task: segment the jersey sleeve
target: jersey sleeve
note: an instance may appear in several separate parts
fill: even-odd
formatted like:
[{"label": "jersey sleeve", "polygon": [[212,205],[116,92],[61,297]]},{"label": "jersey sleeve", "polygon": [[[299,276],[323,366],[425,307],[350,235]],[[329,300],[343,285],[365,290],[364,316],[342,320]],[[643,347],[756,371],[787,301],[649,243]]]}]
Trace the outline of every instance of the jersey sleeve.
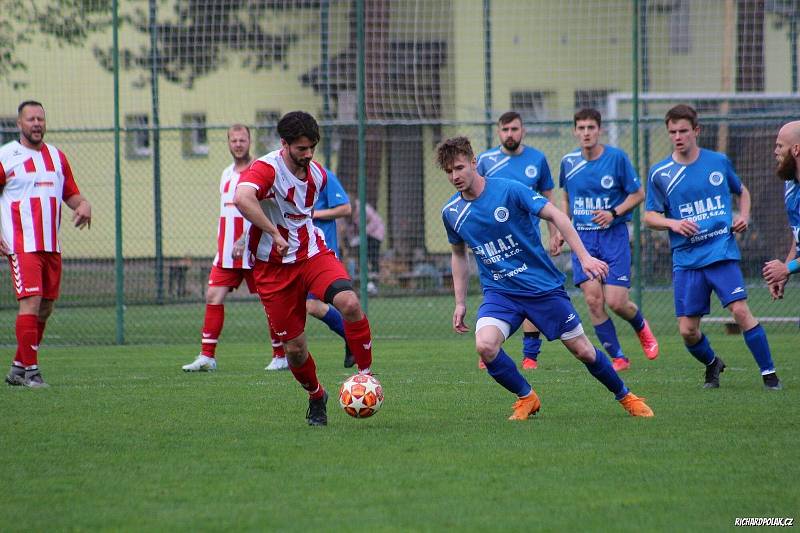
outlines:
[{"label": "jersey sleeve", "polygon": [[5,186],[7,178],[2,164],[0,161],[0,189]]},{"label": "jersey sleeve", "polygon": [[266,197],[267,193],[274,183],[276,174],[274,168],[265,161],[257,160],[247,169],[241,175],[237,187],[242,186],[254,187],[257,191],[257,199],[262,200]]},{"label": "jersey sleeve", "polygon": [[540,178],[537,189],[540,192],[548,191],[554,189],[554,183],[552,177],[550,168],[546,158],[543,155],[540,170]]},{"label": "jersey sleeve", "polygon": [[509,189],[509,193],[512,197],[519,208],[533,215],[537,216],[541,210],[548,202],[546,198],[536,191],[531,191],[525,186],[513,186]]},{"label": "jersey sleeve", "polygon": [[656,175],[651,168],[651,174],[648,180],[646,192],[645,207],[646,211],[652,211],[660,213],[665,213],[667,210],[667,199],[665,194],[656,180]]},{"label": "jersey sleeve", "polygon": [[731,193],[738,195],[742,193],[742,183],[740,178],[737,174],[730,159],[723,154],[728,186]]},{"label": "jersey sleeve", "polygon": [[328,178],[327,181],[327,186],[325,190],[325,194],[327,198],[327,207],[332,208],[347,204],[350,202],[349,198],[337,176],[332,171],[328,170],[327,173]]},{"label": "jersey sleeve", "polygon": [[442,220],[447,234],[448,242],[454,245],[463,243],[464,241],[452,227],[446,215],[443,211],[442,216]]},{"label": "jersey sleeve", "polygon": [[641,183],[639,177],[630,160],[623,152],[620,159],[620,174],[623,180],[623,188],[628,195],[636,192],[641,188]]},{"label": "jersey sleeve", "polygon": [[60,159],[64,179],[64,183],[62,195],[62,199],[65,200],[80,193],[79,189],[76,183],[69,163],[64,153],[58,150],[58,154]]}]

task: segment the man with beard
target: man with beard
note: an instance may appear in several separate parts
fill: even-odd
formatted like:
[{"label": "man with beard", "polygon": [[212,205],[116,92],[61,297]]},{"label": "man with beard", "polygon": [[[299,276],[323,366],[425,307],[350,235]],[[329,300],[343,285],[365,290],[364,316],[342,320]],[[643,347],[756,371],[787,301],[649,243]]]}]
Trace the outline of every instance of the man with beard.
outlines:
[{"label": "man with beard", "polygon": [[784,288],[790,275],[800,272],[800,226],[800,171],[800,121],[794,121],[786,124],[779,130],[774,153],[778,165],[776,171],[778,176],[785,181],[785,189],[784,194],[786,210],[793,240],[785,262],[776,259],[766,263],[761,273],[769,286],[773,299],[783,298]]},{"label": "man with beard", "polygon": [[60,225],[62,200],[73,212],[74,226],[82,229],[91,225],[91,206],[79,191],[66,156],[58,148],[43,141],[46,131],[45,111],[41,103],[30,100],[19,104],[17,124],[21,134],[20,139],[0,147],[0,219],[2,223],[2,238],[0,242],[0,252],[8,257],[19,310],[16,321],[17,350],[9,373],[5,379],[9,385],[36,388],[47,387],[38,368],[38,352],[48,318],[59,295],[62,263],[58,233]]},{"label": "man with beard", "polygon": [[[553,203],[553,190],[554,186],[549,166],[544,153],[531,146],[523,144],[526,133],[520,114],[513,111],[507,111],[498,118],[497,134],[501,144],[478,155],[478,173],[485,177],[503,178],[517,181],[545,197],[549,202]],[[540,333],[530,321],[523,321],[523,350],[522,369],[535,370],[538,365],[538,357],[542,344]],[[555,226],[548,221],[548,230],[550,238],[550,253],[555,254],[562,247],[563,241]],[[534,225],[535,237],[540,240],[538,225]],[[486,369],[483,361],[479,359],[479,368]]]},{"label": "man with beard", "polygon": [[585,276],[574,252],[572,256],[573,283],[582,290],[596,335],[613,360],[614,369],[619,372],[628,369],[630,364],[621,347],[614,324],[606,310],[606,304],[616,314],[627,321],[636,333],[645,356],[650,360],[657,359],[659,352],[658,343],[637,305],[630,300],[629,291],[631,284],[631,255],[629,234],[627,223],[631,220],[632,212],[644,199],[644,193],[637,173],[624,151],[601,143],[601,115],[596,109],[586,108],[574,114],[574,134],[580,147],[563,156],[560,167],[560,185],[564,191],[564,210],[570,217],[584,245],[592,255],[607,262],[611,271],[605,280],[590,279]]},{"label": "man with beard", "polygon": [[315,362],[308,350],[304,331],[306,315],[306,297],[310,292],[340,311],[343,317],[346,342],[354,356],[360,373],[371,374],[372,342],[369,322],[363,311],[346,270],[326,244],[322,232],[313,222],[314,207],[320,193],[327,185],[327,174],[321,165],[311,159],[320,138],[318,124],[311,115],[302,111],[293,111],[284,115],[276,125],[282,148],[257,159],[241,176],[235,192],[234,203],[243,216],[251,222],[256,232],[252,237],[257,244],[254,274],[257,290],[277,336],[283,344],[292,374],[310,396],[306,419],[310,426],[327,426],[327,393],[317,378]]},{"label": "man with beard", "polygon": [[[701,317],[710,312],[710,296],[713,291],[741,329],[747,346],[759,367],[765,388],[771,390],[781,390],[781,383],[776,374],[766,333],[749,309],[745,284],[739,264],[741,256],[734,234],[747,231],[750,215],[750,194],[739,178],[727,155],[700,148],[697,143],[700,130],[696,112],[690,105],[680,104],[670,109],[664,117],[667,131],[674,148],[672,154],[650,168],[646,202],[645,224],[654,229],[668,231],[672,250],[674,303],[680,334],[689,353],[705,366],[704,388],[718,388],[720,376],[726,366],[721,357],[716,354],[700,328]],[[734,216],[733,195],[739,196],[739,214]]]}]

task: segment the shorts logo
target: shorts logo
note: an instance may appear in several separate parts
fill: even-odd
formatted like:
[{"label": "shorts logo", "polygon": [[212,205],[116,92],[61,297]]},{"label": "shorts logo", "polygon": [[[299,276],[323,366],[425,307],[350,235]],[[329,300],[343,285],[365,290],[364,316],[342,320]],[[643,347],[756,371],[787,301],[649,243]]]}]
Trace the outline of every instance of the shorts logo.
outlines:
[{"label": "shorts logo", "polygon": [[567,318],[564,323],[567,323],[575,319],[576,315],[573,313],[571,313]]},{"label": "shorts logo", "polygon": [[732,295],[742,293],[744,292],[744,288],[740,286],[737,286],[730,294]]},{"label": "shorts logo", "polygon": [[538,174],[538,170],[536,166],[532,165],[528,165],[525,169],[525,175],[530,178],[536,178]]},{"label": "shorts logo", "polygon": [[627,275],[623,275],[619,277],[616,279],[619,281],[629,281],[629,279]]},{"label": "shorts logo", "polygon": [[494,214],[494,218],[499,222],[504,222],[508,220],[509,216],[509,210],[505,207],[502,206],[495,209]]},{"label": "shorts logo", "polygon": [[715,171],[716,172],[712,172],[709,176],[709,181],[712,185],[717,186],[718,186],[723,182],[724,178],[723,174],[721,172]]},{"label": "shorts logo", "polygon": [[610,175],[606,175],[602,177],[600,182],[602,187],[605,189],[609,189],[613,187],[614,181],[614,177]]}]

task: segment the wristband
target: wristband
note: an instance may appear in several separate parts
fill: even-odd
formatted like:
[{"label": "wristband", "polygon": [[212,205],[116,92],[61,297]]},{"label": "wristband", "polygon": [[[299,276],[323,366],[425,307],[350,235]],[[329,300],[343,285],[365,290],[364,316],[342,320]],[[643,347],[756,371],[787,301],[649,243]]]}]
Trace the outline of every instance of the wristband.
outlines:
[{"label": "wristband", "polygon": [[611,213],[613,218],[615,219],[619,217],[620,216],[617,212],[615,208],[610,208],[608,211]]},{"label": "wristband", "polygon": [[800,262],[798,259],[794,259],[786,264],[790,274],[794,274],[800,272]]}]

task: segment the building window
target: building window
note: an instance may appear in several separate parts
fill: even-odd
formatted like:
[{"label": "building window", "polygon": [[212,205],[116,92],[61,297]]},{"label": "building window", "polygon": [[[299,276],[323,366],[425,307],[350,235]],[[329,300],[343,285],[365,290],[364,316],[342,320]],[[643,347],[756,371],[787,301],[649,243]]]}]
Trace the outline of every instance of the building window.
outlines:
[{"label": "building window", "polygon": [[184,127],[182,131],[182,150],[184,157],[190,157],[207,156],[209,152],[208,135],[206,125],[206,117],[205,113],[189,113],[182,116],[182,123]]},{"label": "building window", "polygon": [[272,110],[257,110],[255,117],[255,152],[256,158],[280,148],[280,140],[276,130],[276,125],[280,118],[280,112]]},{"label": "building window", "polygon": [[15,117],[0,117],[0,146],[17,139],[18,137],[18,131]]},{"label": "building window", "polygon": [[125,137],[126,153],[126,157],[132,159],[148,158],[151,154],[150,136],[149,125],[149,117],[145,114],[130,114],[125,116],[125,123],[126,133]]},{"label": "building window", "polygon": [[557,127],[550,125],[537,125],[536,122],[551,120],[556,96],[555,91],[512,91],[510,95],[511,110],[515,111],[520,114],[528,133],[549,135],[558,133]]},{"label": "building window", "polygon": [[605,89],[590,89],[588,90],[576,90],[574,94],[574,107],[576,111],[587,108],[592,108],[600,112],[601,116],[605,118],[608,107],[607,104],[607,97],[612,91]]}]

